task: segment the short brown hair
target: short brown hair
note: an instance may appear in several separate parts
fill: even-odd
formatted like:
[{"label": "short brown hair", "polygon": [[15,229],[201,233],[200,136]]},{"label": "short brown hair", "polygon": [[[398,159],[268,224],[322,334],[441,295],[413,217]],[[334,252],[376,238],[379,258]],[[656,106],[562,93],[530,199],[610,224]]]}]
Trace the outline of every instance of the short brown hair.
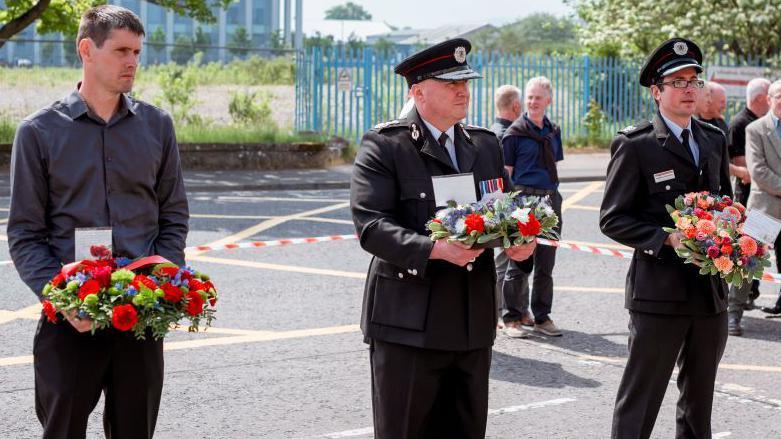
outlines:
[{"label": "short brown hair", "polygon": [[119,6],[106,4],[90,8],[82,15],[79,26],[76,42],[78,47],[78,45],[82,39],[89,38],[100,48],[108,37],[111,31],[117,29],[125,29],[137,35],[145,36],[144,26],[138,16],[130,10]]}]

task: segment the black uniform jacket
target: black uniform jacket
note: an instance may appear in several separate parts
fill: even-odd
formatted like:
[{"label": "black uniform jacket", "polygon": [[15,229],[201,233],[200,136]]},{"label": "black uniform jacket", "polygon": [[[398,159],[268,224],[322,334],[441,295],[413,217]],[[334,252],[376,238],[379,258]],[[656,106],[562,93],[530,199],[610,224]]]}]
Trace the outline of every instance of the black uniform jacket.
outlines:
[{"label": "black uniform jacket", "polygon": [[[668,234],[661,228],[675,226],[664,205],[674,205],[675,198],[688,192],[707,190],[714,194],[731,195],[728,168],[729,161],[725,136],[719,129],[692,118],[692,134],[699,146],[700,164],[696,166],[689,152],[668,129],[658,113],[655,120],[621,130],[611,143],[611,159],[608,166],[605,190],[600,213],[600,226],[603,233],[618,242],[636,249],[626,278],[626,309],[643,312],[682,315],[703,315],[719,313],[726,309],[727,285],[717,276],[702,276],[697,266],[684,263],[671,247],[663,244]],[[673,171],[674,179],[665,179],[664,171]]]},{"label": "black uniform jacket", "polygon": [[[361,326],[367,342],[373,339],[417,347],[455,351],[461,351],[491,346],[495,337],[496,311],[494,292],[496,278],[492,251],[484,251],[472,265],[471,271],[442,260],[428,260],[433,244],[424,225],[435,215],[435,202],[431,177],[456,173],[445,150],[428,131],[414,108],[405,119],[379,124],[364,135],[354,166],[351,188],[351,206],[353,218],[362,248],[373,255],[368,272],[363,303]],[[454,131],[456,154],[461,173],[474,173],[476,195],[479,199],[479,181],[503,178],[505,188],[512,188],[504,167],[501,149],[494,133],[482,128],[457,124]]]}]

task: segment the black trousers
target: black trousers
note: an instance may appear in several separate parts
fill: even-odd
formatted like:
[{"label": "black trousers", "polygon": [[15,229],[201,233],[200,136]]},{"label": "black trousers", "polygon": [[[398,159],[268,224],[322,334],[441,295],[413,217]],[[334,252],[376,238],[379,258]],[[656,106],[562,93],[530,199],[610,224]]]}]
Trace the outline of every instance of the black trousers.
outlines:
[{"label": "black trousers", "polygon": [[370,352],[374,429],[375,439],[433,439],[484,438],[485,434],[488,405],[488,381],[492,351],[490,347],[464,352],[456,352],[425,349],[378,341],[374,341]]},{"label": "black trousers", "polygon": [[676,420],[676,439],[711,438],[711,415],[715,378],[727,339],[727,312],[706,316],[678,316],[630,312],[629,358],[619,388],[614,411],[611,438],[616,439],[644,439],[650,437],[670,378],[677,360],[679,368],[677,383],[680,394],[677,405]]},{"label": "black trousers", "polygon": [[43,439],[72,439],[85,438],[88,418],[100,399],[101,392],[105,393],[104,429],[107,439],[147,439],[153,436],[160,402],[163,382],[163,340],[156,341],[149,335],[145,341],[137,341],[131,333],[122,333],[111,329],[98,331],[94,336],[90,332],[79,333],[65,320],[53,325],[43,317],[39,323],[34,342],[35,403],[37,416],[43,427]]}]

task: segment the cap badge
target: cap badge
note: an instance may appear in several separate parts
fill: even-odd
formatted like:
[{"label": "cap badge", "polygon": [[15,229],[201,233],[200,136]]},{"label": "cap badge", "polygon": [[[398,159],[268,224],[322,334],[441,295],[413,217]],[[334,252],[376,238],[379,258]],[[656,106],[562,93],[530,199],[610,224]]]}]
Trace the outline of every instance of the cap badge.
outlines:
[{"label": "cap badge", "polygon": [[459,63],[464,63],[466,60],[466,51],[465,47],[461,46],[457,47],[454,52],[454,56],[455,60]]},{"label": "cap badge", "polygon": [[679,42],[681,41],[674,43],[673,50],[676,54],[681,56],[686,54],[688,51],[688,47],[686,43],[684,42]]}]

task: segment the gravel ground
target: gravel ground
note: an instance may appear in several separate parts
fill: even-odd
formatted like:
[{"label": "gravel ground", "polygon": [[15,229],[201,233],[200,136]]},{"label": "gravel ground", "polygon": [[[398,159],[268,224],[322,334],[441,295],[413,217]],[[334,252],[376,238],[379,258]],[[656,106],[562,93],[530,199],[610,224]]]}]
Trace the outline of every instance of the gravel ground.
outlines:
[{"label": "gravel ground", "polygon": [[[266,92],[272,95],[273,118],[280,127],[289,127],[293,125],[295,106],[295,87],[286,85],[260,86],[219,85],[215,86],[201,86],[197,87],[198,102],[193,111],[219,124],[231,123],[231,118],[228,111],[231,93],[239,91],[246,92]],[[0,118],[8,118],[14,120],[18,120],[49,104],[67,94],[73,85],[66,82],[51,84],[24,85],[16,84],[11,85],[0,78]],[[160,92],[160,88],[155,84],[143,84],[137,86],[135,91],[139,94],[141,99],[152,102]]]}]

